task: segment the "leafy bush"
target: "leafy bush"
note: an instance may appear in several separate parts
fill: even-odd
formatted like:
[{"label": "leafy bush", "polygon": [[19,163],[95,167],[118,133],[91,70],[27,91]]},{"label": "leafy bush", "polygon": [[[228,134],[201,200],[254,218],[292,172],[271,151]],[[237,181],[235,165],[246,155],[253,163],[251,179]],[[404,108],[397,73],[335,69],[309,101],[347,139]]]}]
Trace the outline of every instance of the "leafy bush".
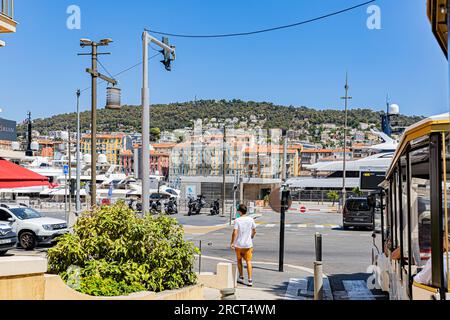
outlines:
[{"label": "leafy bush", "polygon": [[[196,283],[196,276],[193,271],[194,255],[197,251],[194,245],[185,241],[183,230],[176,220],[166,216],[138,218],[124,203],[119,203],[113,206],[99,208],[91,212],[84,213],[76,223],[73,234],[67,234],[63,236],[55,247],[49,250],[48,254],[49,272],[60,276],[77,291],[94,296],[110,296],[127,295],[134,292],[147,291],[160,292],[166,290],[178,289]],[[76,282],[72,279],[74,266],[78,270]]]}]

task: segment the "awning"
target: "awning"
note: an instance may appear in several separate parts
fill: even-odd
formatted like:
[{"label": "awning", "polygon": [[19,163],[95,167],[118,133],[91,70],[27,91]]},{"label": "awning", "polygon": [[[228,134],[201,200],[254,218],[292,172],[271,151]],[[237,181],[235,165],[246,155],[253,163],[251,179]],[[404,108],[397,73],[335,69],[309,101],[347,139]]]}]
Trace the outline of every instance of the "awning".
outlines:
[{"label": "awning", "polygon": [[24,168],[6,160],[0,158],[0,189],[19,188],[41,186],[50,186],[48,178],[40,175]]}]

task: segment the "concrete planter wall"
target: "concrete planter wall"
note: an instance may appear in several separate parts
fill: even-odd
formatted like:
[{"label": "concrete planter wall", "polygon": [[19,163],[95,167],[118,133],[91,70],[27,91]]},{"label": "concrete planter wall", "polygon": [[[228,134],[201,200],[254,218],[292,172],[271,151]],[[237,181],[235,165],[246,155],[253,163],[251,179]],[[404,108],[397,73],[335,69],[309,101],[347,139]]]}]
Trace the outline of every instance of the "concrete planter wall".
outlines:
[{"label": "concrete planter wall", "polygon": [[41,258],[27,257],[2,257],[0,260],[0,300],[204,300],[203,284],[199,284],[181,289],[162,292],[161,293],[149,292],[142,292],[123,297],[95,297],[79,293],[67,286],[59,276],[45,274],[47,270],[47,261]]}]

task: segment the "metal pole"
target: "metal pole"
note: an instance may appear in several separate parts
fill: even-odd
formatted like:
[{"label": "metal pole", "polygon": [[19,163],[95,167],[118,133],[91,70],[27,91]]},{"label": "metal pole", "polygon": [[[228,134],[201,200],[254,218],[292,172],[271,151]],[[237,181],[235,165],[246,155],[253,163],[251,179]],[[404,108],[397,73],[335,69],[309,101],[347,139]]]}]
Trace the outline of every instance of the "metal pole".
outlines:
[{"label": "metal pole", "polygon": [[[69,128],[68,133],[68,152],[69,170],[69,182],[71,186],[72,180],[72,175],[71,166],[72,162],[71,149],[71,132]],[[72,195],[69,191],[69,214],[71,213],[72,207]]]},{"label": "metal pole", "polygon": [[80,193],[81,173],[81,169],[80,148],[80,116],[79,103],[81,92],[80,90],[77,90],[77,138],[76,153],[77,151],[76,159],[77,163],[76,170],[76,214],[78,215],[81,211],[81,197]]},{"label": "metal pole", "polygon": [[65,174],[65,186],[64,207],[65,212],[66,220],[68,223],[68,218],[67,201],[67,174]]},{"label": "metal pole", "polygon": [[[225,216],[226,212],[226,172],[227,163],[226,154],[226,126],[224,123],[223,142],[223,149],[222,153],[223,157],[223,174],[222,193],[222,208],[223,216]],[[231,214],[230,217],[230,226],[232,223],[231,218]]]},{"label": "metal pole", "polygon": [[150,119],[149,91],[148,68],[148,48],[149,44],[148,33],[144,30],[143,37],[143,76],[142,99],[142,148],[141,169],[142,167],[142,212],[144,215],[150,212],[149,198],[150,178],[149,176],[150,172]]},{"label": "metal pole", "polygon": [[284,189],[281,193],[281,202],[280,223],[280,231],[279,252],[279,272],[284,272],[284,262],[285,240],[285,224],[286,212],[288,204],[289,191],[288,191]]},{"label": "metal pole", "polygon": [[345,115],[344,136],[344,147],[343,168],[343,188],[342,193],[343,193],[342,197],[343,201],[342,200],[342,205],[345,206],[347,196],[346,187],[346,157],[347,140],[348,118],[348,100],[352,98],[348,96],[349,87],[348,82],[348,74],[346,74],[345,96],[343,99],[345,99]]},{"label": "metal pole", "polygon": [[318,233],[316,233],[315,238],[315,242],[316,260],[314,264],[314,300],[323,300],[323,275],[322,252],[322,235]]},{"label": "metal pole", "polygon": [[237,178],[237,173],[235,173],[234,180],[233,200],[232,216],[235,217],[236,217],[237,199],[236,200],[237,185],[238,181],[237,183],[238,176]]},{"label": "metal pole", "polygon": [[97,43],[92,43],[92,68],[93,74],[91,75],[92,79],[92,83],[91,110],[91,189],[91,208],[95,207],[97,203],[97,197],[96,190],[97,192],[96,181],[97,149],[97,116],[96,112],[97,104],[97,77],[95,74],[97,71]]},{"label": "metal pole", "polygon": [[283,161],[282,178],[283,182],[286,182],[288,174],[287,173],[287,156],[288,140],[287,131],[282,133],[284,134],[284,140],[283,157]]}]

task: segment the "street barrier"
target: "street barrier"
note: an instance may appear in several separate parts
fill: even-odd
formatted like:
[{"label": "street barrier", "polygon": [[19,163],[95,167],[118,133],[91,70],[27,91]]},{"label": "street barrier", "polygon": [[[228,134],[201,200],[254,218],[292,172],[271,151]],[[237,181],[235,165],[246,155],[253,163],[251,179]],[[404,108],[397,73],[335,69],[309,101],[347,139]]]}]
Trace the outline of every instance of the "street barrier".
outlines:
[{"label": "street barrier", "polygon": [[322,235],[316,232],[315,237],[315,244],[316,260],[314,263],[314,300],[323,300],[323,276],[322,253]]}]

